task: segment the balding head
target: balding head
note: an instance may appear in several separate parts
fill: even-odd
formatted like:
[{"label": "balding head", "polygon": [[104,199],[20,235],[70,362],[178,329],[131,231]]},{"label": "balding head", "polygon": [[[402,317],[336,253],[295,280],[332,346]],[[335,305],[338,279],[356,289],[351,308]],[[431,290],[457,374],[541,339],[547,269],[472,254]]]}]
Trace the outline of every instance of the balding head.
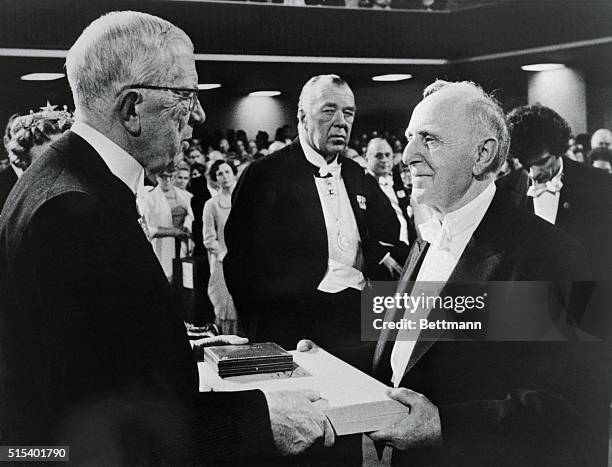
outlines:
[{"label": "balding head", "polygon": [[508,149],[509,138],[503,112],[495,100],[474,83],[437,81],[425,89],[423,100],[415,107],[406,132],[408,142],[403,155],[403,162],[410,166],[413,183],[413,197],[418,203],[422,203],[442,213],[447,213],[460,208],[476,197],[493,182],[496,173],[505,159]]},{"label": "balding head", "polygon": [[591,148],[594,149],[599,147],[606,148],[612,148],[612,131],[604,128],[596,130],[592,136],[591,141]]},{"label": "balding head", "polygon": [[378,177],[384,177],[390,175],[393,167],[393,152],[391,147],[385,139],[381,138],[374,138],[369,141],[366,152],[367,169],[373,174]]},{"label": "balding head", "polygon": [[300,140],[304,143],[309,145],[318,152],[327,160],[333,160],[336,156],[344,151],[348,143],[355,113],[355,102],[353,92],[345,81],[337,75],[321,75],[311,78],[304,86],[301,92],[298,105],[298,117],[300,132]]}]

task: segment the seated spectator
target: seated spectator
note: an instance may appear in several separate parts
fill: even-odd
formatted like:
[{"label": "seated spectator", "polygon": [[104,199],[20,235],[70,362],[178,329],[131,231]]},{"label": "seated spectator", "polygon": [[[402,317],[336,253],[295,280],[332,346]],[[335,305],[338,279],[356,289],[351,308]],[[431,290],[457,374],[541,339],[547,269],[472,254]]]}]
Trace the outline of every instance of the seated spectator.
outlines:
[{"label": "seated spectator", "polygon": [[612,174],[612,149],[603,147],[597,147],[592,149],[588,156],[592,166],[596,168],[604,170]]},{"label": "seated spectator", "polygon": [[155,253],[169,281],[172,281],[172,260],[177,256],[177,241],[180,241],[180,257],[186,256],[190,250],[188,241],[191,235],[191,227],[193,220],[193,215],[190,204],[192,194],[173,185],[175,170],[173,166],[169,166],[157,177],[158,185],[144,196],[141,207],[150,239]]},{"label": "seated spectator", "polygon": [[9,167],[10,167],[10,162],[7,156],[2,156],[2,158],[0,158],[0,173],[1,173]]},{"label": "seated spectator", "polygon": [[9,119],[3,140],[10,162],[10,166],[0,174],[0,212],[12,188],[25,170],[41,155],[46,151],[51,143],[57,139],[73,125],[73,116],[64,105],[64,110],[55,110],[55,106],[47,105],[38,112],[20,116],[16,114]]},{"label": "seated spectator", "polygon": [[238,330],[237,313],[233,300],[227,288],[223,270],[223,260],[227,252],[227,248],[225,244],[224,229],[231,207],[231,195],[236,183],[237,170],[235,166],[223,160],[217,160],[211,166],[208,177],[220,187],[219,193],[207,201],[204,207],[203,218],[203,241],[208,253],[210,268],[210,278],[208,288],[209,297],[214,307],[217,323],[221,330],[222,334],[237,334]]}]

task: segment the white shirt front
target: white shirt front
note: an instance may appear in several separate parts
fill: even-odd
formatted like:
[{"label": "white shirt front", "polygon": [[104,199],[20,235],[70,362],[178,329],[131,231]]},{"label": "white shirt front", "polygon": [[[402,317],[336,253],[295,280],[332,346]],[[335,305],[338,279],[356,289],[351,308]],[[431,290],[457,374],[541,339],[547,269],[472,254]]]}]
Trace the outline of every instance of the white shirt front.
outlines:
[{"label": "white shirt front", "polygon": [[[474,232],[482,220],[490,205],[496,191],[495,183],[491,183],[486,189],[475,198],[464,206],[441,217],[436,213],[433,221],[441,222],[441,227],[446,237],[441,245],[430,245],[416,279],[416,283],[412,291],[412,295],[419,295],[422,289],[429,290],[428,282],[447,282]],[[393,348],[391,358],[391,366],[393,370],[392,380],[395,387],[399,385],[404,374],[419,335],[418,331],[400,330]],[[420,317],[425,317],[429,310],[418,311]],[[421,289],[419,289],[419,282],[423,282]],[[418,229],[422,229],[422,223]]]},{"label": "white shirt front", "polygon": [[[381,189],[388,198],[400,224],[400,234],[399,239],[408,245],[408,227],[407,222],[399,205],[397,195],[394,189],[393,180],[392,176],[378,178],[378,182]],[[371,174],[376,178],[378,177]]]},{"label": "white shirt front", "polygon": [[[544,191],[538,196],[533,198],[534,210],[535,214],[552,224],[555,224],[558,210],[560,195],[560,191],[553,193],[549,191]],[[560,167],[558,173],[549,181],[555,184],[562,180],[563,172],[563,159],[560,157]],[[536,189],[545,184],[539,184],[533,183]]]},{"label": "white shirt front", "polygon": [[341,167],[336,158],[329,165],[324,158],[307,143],[307,137],[302,125],[298,125],[299,140],[306,158],[310,163],[319,168],[321,177],[331,173],[331,177],[324,178],[312,176],[315,181],[324,216],[328,241],[328,267],[326,273],[318,286],[318,290],[329,293],[336,293],[351,287],[361,291],[365,286],[365,279],[361,271],[363,264],[363,257],[360,237],[357,224],[341,173]]}]

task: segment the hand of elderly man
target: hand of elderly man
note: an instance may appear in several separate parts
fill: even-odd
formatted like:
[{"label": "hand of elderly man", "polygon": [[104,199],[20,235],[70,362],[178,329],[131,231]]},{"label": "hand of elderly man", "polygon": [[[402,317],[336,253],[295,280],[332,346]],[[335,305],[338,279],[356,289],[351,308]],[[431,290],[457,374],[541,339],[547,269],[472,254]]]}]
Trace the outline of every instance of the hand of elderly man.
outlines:
[{"label": "hand of elderly man", "polygon": [[311,390],[301,390],[299,391],[278,391],[265,394],[267,400],[273,436],[276,447],[282,455],[296,455],[303,452],[319,439],[324,438],[324,447],[330,447],[334,444],[335,438],[334,431],[327,417],[311,403],[320,399],[319,393]]},{"label": "hand of elderly man", "polygon": [[249,342],[247,338],[236,336],[238,335],[218,335],[190,341],[193,350],[195,355],[199,359],[203,358],[203,349],[206,347],[224,345],[243,345]]},{"label": "hand of elderly man", "polygon": [[396,388],[388,391],[389,397],[402,403],[410,408],[410,413],[398,422],[385,428],[367,435],[375,442],[381,442],[400,450],[405,450],[416,447],[431,446],[436,446],[442,443],[441,425],[438,408],[423,395],[406,388]]}]

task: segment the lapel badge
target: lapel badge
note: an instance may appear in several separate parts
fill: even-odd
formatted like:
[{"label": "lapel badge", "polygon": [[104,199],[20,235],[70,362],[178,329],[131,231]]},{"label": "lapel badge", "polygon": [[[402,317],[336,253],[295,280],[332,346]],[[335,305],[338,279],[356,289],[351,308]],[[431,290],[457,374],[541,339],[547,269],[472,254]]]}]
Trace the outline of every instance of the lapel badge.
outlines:
[{"label": "lapel badge", "polygon": [[402,189],[396,191],[396,196],[397,194],[398,199],[402,199],[406,197],[406,194],[404,190]]},{"label": "lapel badge", "polygon": [[356,198],[359,206],[362,210],[366,210],[367,208],[366,204],[366,200],[365,196],[360,195],[356,195]]},{"label": "lapel badge", "polygon": [[566,201],[563,204],[563,208],[565,209],[569,209],[570,205],[570,203]]}]

